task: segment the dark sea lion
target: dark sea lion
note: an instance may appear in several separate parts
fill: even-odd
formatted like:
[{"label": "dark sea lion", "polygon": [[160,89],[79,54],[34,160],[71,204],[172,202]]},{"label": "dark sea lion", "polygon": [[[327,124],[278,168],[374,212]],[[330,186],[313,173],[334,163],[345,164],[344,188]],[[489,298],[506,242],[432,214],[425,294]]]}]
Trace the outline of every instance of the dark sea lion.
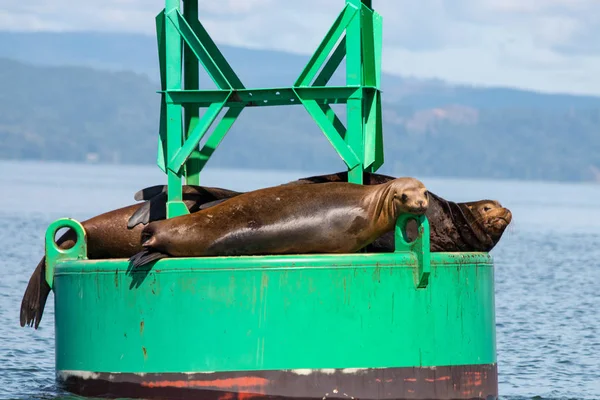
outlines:
[{"label": "dark sea lion", "polygon": [[[88,259],[128,258],[142,250],[140,242],[140,236],[143,226],[129,228],[128,225],[137,210],[145,204],[148,210],[148,218],[166,219],[166,193],[162,194],[162,185],[148,189],[153,190],[153,199],[147,203],[138,203],[104,213],[87,220],[81,222],[86,232],[87,239]],[[23,297],[20,312],[20,323],[22,327],[26,325],[33,326],[37,329],[41,320],[46,301],[50,291],[50,287],[45,278],[46,265],[45,255],[41,260],[31,276]],[[190,189],[182,197],[186,207],[194,212],[200,209],[203,204],[231,195],[228,190],[215,188]],[[70,249],[75,243],[75,232],[69,228],[56,242],[61,249]]]},{"label": "dark sea lion", "polygon": [[[513,215],[498,202],[493,200],[483,200],[471,202],[457,203],[449,201],[429,191],[430,197],[430,204],[426,213],[430,226],[430,252],[456,252],[491,251],[500,240],[504,231],[511,221]],[[345,171],[332,174],[307,177],[283,184],[282,186],[339,182],[347,182],[349,174]],[[394,231],[384,234],[364,249],[367,252],[393,252],[395,248]],[[375,185],[388,182],[396,178],[386,175],[363,172],[363,185]],[[146,224],[159,219],[152,219],[147,211],[151,208],[147,201],[137,212],[136,223]],[[136,200],[160,201],[154,197],[152,192],[145,189],[136,193]],[[417,234],[417,226],[412,220],[407,227],[407,237],[413,241]],[[223,198],[212,202],[202,204],[204,208],[216,205],[227,199]],[[186,192],[192,193],[201,187],[187,187]],[[166,185],[154,187],[155,193],[166,188]],[[485,211],[482,207],[476,205],[486,204],[492,211]],[[242,193],[230,191],[234,197]],[[159,200],[166,202],[166,197]]]},{"label": "dark sea lion", "polygon": [[413,178],[399,178],[379,185],[360,185],[344,182],[323,183],[307,189],[291,185],[283,185],[256,190],[233,197],[212,207],[193,213],[151,223],[142,230],[142,246],[146,249],[129,259],[133,268],[167,257],[235,256],[244,255],[329,253],[351,253],[359,250],[386,232],[394,229],[397,219],[401,213],[424,214],[428,206],[427,190],[423,183]]}]

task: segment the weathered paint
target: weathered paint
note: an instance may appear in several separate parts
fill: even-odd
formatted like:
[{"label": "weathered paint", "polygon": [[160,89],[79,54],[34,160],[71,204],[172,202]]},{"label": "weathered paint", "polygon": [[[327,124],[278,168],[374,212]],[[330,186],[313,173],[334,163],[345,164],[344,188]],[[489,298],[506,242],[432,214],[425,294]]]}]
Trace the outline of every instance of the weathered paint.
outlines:
[{"label": "weathered paint", "polygon": [[185,398],[211,400],[262,398],[277,399],[291,398],[298,399],[343,399],[347,400],[370,399],[497,399],[497,368],[495,364],[477,365],[426,367],[357,369],[351,372],[340,370],[323,371],[313,370],[300,374],[288,370],[187,374],[130,374],[124,373],[82,374],[74,371],[61,373],[61,382],[65,388],[85,396],[122,397],[141,397],[149,399]]}]

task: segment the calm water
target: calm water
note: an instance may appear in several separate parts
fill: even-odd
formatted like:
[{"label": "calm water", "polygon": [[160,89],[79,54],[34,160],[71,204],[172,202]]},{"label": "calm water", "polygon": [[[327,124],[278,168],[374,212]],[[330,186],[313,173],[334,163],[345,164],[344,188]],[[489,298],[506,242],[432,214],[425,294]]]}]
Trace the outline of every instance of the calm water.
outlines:
[{"label": "calm water", "polygon": [[[455,201],[496,198],[513,211],[513,224],[493,253],[496,264],[496,288],[497,338],[501,397],[514,399],[531,397],[586,399],[600,398],[600,226],[600,185],[593,185],[428,179],[419,176],[432,191]],[[143,187],[164,182],[164,175],[155,167],[118,167],[0,162],[0,228],[0,399],[51,399],[59,396],[54,385],[54,352],[53,299],[49,299],[40,328],[36,331],[19,325],[19,310],[21,298],[31,273],[43,255],[43,236],[48,225],[55,219],[67,216],[82,220],[114,208],[133,203],[133,193]],[[332,171],[254,173],[247,171],[210,170],[205,172],[203,184],[245,190],[282,183],[315,173],[327,173]]]}]

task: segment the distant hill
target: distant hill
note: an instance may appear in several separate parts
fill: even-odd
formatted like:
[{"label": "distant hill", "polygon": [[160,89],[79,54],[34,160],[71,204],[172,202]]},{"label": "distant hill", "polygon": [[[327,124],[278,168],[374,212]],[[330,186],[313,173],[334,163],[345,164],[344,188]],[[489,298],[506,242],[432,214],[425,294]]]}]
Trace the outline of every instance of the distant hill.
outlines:
[{"label": "distant hill", "polygon": [[[159,81],[156,37],[130,33],[107,33],[85,32],[78,33],[42,32],[0,32],[0,56],[37,65],[60,66],[66,65],[83,66],[104,70],[132,71],[147,75],[153,81]],[[449,84],[438,79],[415,79],[382,73],[382,87],[386,99],[417,109],[436,107],[451,104],[458,104],[479,108],[496,108],[500,107],[521,108],[565,109],[565,107],[598,107],[600,98],[589,96],[576,96],[565,94],[546,94],[510,88],[483,88]],[[309,60],[309,56],[277,51],[249,49],[223,45],[219,47],[246,87],[270,87],[291,85]],[[331,83],[343,84],[344,75],[339,70]],[[204,87],[212,87],[206,76]]]},{"label": "distant hill", "polygon": [[[29,34],[0,32],[0,73],[3,90],[0,94],[0,158],[141,163],[155,163],[158,117],[156,41],[153,37],[127,34]],[[547,94],[504,88],[482,88],[454,85],[435,80],[419,80],[383,74],[385,164],[382,173],[448,176],[586,181],[600,180],[600,97]],[[211,160],[209,165],[264,168],[312,168],[317,165],[336,170],[344,167],[332,147],[303,108],[299,107],[246,109]],[[220,47],[247,87],[288,86],[295,80],[308,58],[283,52],[242,49],[228,46]]]}]

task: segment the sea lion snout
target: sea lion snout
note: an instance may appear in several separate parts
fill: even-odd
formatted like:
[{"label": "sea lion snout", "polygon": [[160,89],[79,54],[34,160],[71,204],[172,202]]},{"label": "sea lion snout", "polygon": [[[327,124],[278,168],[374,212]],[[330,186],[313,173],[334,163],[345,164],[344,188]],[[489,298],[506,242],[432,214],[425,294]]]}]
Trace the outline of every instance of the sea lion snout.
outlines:
[{"label": "sea lion snout", "polygon": [[500,208],[488,211],[487,220],[487,224],[491,230],[495,230],[497,234],[501,234],[507,227],[511,223],[512,219],[512,215],[511,211],[506,208],[502,207]]},{"label": "sea lion snout", "polygon": [[469,203],[469,207],[477,217],[487,232],[494,237],[495,240],[499,239],[512,220],[512,212],[507,208],[502,206],[500,202],[495,200],[482,200],[477,202]]},{"label": "sea lion snout", "polygon": [[399,178],[395,180],[399,185],[394,187],[394,200],[396,204],[397,213],[401,213],[405,212],[418,215],[425,214],[429,205],[428,190],[422,182],[414,178]]}]

